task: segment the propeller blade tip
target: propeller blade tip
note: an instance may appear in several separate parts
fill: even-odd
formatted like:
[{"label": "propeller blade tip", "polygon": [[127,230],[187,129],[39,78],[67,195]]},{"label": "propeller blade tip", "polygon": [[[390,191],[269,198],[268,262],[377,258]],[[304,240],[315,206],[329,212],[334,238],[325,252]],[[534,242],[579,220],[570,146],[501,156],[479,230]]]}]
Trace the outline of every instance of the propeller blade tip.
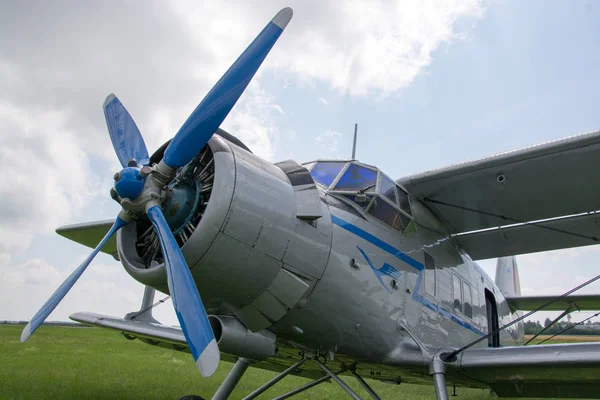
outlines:
[{"label": "propeller blade tip", "polygon": [[217,368],[219,364],[220,358],[220,354],[218,346],[216,340],[213,338],[212,340],[206,347],[202,352],[196,361],[196,364],[200,372],[203,377],[209,377],[213,375]]},{"label": "propeller blade tip", "polygon": [[286,7],[278,12],[271,22],[273,23],[282,29],[282,30],[286,28],[286,27],[290,21],[293,15],[293,11],[291,7]]},{"label": "propeller blade tip", "polygon": [[110,93],[106,98],[103,104],[103,108],[107,108],[105,107],[116,98],[115,94],[114,93]]},{"label": "propeller blade tip", "polygon": [[29,322],[25,327],[22,332],[21,337],[21,342],[23,343],[27,341],[31,335],[31,322]]}]

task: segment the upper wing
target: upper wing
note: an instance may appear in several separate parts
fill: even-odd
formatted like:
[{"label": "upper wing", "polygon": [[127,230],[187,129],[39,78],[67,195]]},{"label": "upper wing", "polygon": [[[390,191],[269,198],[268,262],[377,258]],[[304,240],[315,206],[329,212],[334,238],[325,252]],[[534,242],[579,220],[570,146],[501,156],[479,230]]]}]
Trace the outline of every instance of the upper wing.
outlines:
[{"label": "upper wing", "polygon": [[581,343],[583,344],[543,345],[482,349],[469,349],[460,354],[458,359],[454,365],[460,374],[488,385],[494,390],[499,397],[538,397],[567,398],[598,398],[600,391],[600,343]]},{"label": "upper wing", "polygon": [[481,259],[594,244],[600,243],[600,214],[595,213],[600,207],[600,167],[600,130],[492,156],[403,178],[398,180],[409,192],[413,198],[422,202],[433,211],[455,236],[459,244],[475,259]]},{"label": "upper wing", "polygon": [[[91,248],[95,248],[112,226],[115,220],[106,220],[104,221],[100,221],[70,225],[64,226],[56,229],[56,232],[62,236]],[[100,251],[114,256],[117,254],[116,239],[116,234],[109,239],[109,240]]]},{"label": "upper wing", "polygon": [[[570,295],[554,302],[548,306],[544,307],[544,311],[564,311],[572,305],[574,305],[577,310],[584,311],[595,311],[600,310],[600,295]],[[539,307],[554,299],[559,296],[520,296],[518,297],[509,297],[505,298],[510,307],[514,310],[530,311]]]}]

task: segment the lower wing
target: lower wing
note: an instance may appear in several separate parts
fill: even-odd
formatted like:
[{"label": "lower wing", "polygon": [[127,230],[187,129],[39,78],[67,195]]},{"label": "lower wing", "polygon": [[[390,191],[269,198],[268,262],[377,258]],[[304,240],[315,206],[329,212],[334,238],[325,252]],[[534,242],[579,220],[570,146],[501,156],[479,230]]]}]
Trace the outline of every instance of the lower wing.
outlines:
[{"label": "lower wing", "polygon": [[575,344],[532,345],[528,346],[465,350],[453,365],[458,373],[487,385],[493,389],[499,397],[541,397],[564,398],[597,398],[600,394],[600,343],[583,343]]}]

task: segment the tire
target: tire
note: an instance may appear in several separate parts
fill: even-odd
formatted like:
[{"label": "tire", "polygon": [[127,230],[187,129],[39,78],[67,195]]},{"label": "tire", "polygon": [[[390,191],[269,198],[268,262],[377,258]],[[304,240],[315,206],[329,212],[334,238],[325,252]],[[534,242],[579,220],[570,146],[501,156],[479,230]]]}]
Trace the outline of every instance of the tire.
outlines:
[{"label": "tire", "polygon": [[177,399],[180,400],[206,400],[203,397],[195,395],[187,395]]}]

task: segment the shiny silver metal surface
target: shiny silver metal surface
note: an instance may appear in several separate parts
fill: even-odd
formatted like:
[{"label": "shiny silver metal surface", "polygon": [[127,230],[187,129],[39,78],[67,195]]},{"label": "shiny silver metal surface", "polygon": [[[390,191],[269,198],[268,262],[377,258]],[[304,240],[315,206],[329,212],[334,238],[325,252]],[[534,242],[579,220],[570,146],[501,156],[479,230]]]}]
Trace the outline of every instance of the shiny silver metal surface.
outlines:
[{"label": "shiny silver metal surface", "polygon": [[241,378],[250,365],[252,361],[239,357],[229,373],[216,392],[213,396],[211,400],[226,400],[230,395]]},{"label": "shiny silver metal surface", "polygon": [[222,352],[239,357],[262,361],[268,358],[276,356],[276,339],[275,334],[269,331],[252,332],[234,317],[228,316],[223,316],[209,315],[209,321],[220,349]]},{"label": "shiny silver metal surface", "polygon": [[[282,169],[217,136],[209,142],[215,168],[214,186],[202,218],[182,249],[208,311],[219,315],[215,329],[221,332],[221,351],[255,360],[252,366],[279,372],[290,373],[323,381],[326,376],[318,362],[303,363],[304,357],[330,355],[326,368],[361,377],[390,382],[436,383],[439,399],[445,382],[459,386],[490,388],[502,396],[588,396],[600,393],[600,345],[516,346],[523,343],[523,325],[519,323],[459,354],[457,360],[442,364],[434,355],[461,347],[514,320],[520,314],[518,310],[531,308],[547,300],[521,296],[516,261],[511,257],[499,259],[497,280],[490,279],[461,246],[465,239],[446,234],[453,231],[442,218],[449,208],[433,207],[424,197],[436,188],[435,182],[456,182],[460,185],[469,185],[456,174],[460,172],[484,180],[480,167],[493,169],[513,159],[525,163],[527,154],[543,157],[553,149],[563,151],[569,160],[573,150],[590,141],[594,147],[600,134],[596,133],[583,137],[434,172],[401,181],[410,192],[413,228],[400,231],[368,211],[380,199],[373,195],[365,205],[349,193],[332,190],[350,164],[345,165],[329,186],[310,186],[311,194],[298,196],[290,162]],[[153,344],[187,352],[182,332],[172,328],[79,312],[72,319],[125,332]],[[135,251],[136,229],[126,226],[117,237],[117,250],[125,268],[136,280],[167,293],[163,265],[142,266]],[[578,304],[592,310],[599,296],[574,296],[559,305]],[[518,167],[514,166],[500,182],[495,174],[492,184],[508,185]],[[464,228],[473,226],[478,220],[465,216]],[[85,229],[79,227],[75,230],[88,245]],[[277,380],[272,381],[251,396],[259,395]],[[445,187],[450,200],[456,195],[449,186]],[[522,248],[535,248],[535,237]],[[451,217],[458,220],[462,214],[453,209]],[[490,202],[501,211],[506,206]],[[547,207],[540,211],[547,214],[553,210]],[[484,219],[482,227],[494,222]],[[90,232],[101,226],[92,224]],[[224,353],[224,359],[236,360]]]}]

